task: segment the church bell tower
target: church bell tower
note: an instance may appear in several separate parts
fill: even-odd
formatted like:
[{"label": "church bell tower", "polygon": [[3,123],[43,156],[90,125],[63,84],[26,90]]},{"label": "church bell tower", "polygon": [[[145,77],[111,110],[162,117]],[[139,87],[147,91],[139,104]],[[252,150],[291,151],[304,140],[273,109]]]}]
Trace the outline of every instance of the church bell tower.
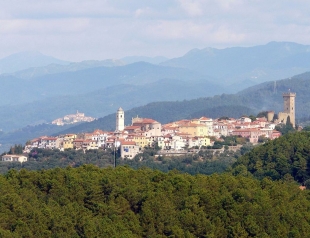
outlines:
[{"label": "church bell tower", "polygon": [[117,110],[116,115],[116,131],[123,131],[124,129],[124,111],[121,107]]}]

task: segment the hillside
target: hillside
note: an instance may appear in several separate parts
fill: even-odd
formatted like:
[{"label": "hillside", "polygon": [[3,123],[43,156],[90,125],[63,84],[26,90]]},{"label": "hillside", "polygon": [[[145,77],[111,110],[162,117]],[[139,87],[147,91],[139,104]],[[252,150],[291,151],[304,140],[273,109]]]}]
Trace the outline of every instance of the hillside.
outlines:
[{"label": "hillside", "polygon": [[309,143],[310,137],[310,132],[298,132],[294,133],[290,133],[275,140],[270,141],[263,145],[255,148],[251,151],[238,159],[238,160],[233,166],[233,174],[241,174],[245,175],[247,172],[251,173],[255,177],[261,179],[267,177],[273,180],[295,180],[302,184],[310,178],[310,147]]},{"label": "hillside", "polygon": [[[125,112],[125,122],[128,126],[132,117],[136,116],[152,118],[162,123],[167,123],[173,121],[188,118],[197,118],[203,116],[214,118],[223,116],[234,117],[239,117],[243,115],[256,115],[259,111],[273,110],[277,113],[283,110],[283,103],[282,92],[287,92],[289,89],[297,94],[296,99],[296,111],[297,123],[299,118],[308,118],[310,115],[310,96],[307,91],[310,87],[310,73],[306,73],[287,79],[277,81],[276,91],[274,91],[274,82],[267,82],[251,87],[236,94],[224,94],[211,97],[173,102],[155,102],[139,107],[134,108]],[[115,115],[112,114],[105,117],[101,118],[94,122],[81,124],[75,127],[69,129],[63,132],[90,131],[96,128],[100,128],[104,130],[115,130]]]},{"label": "hillside", "polygon": [[[52,97],[33,102],[20,105],[0,106],[0,128],[6,132],[14,130],[24,127],[28,125],[32,125],[50,122],[55,119],[74,112],[77,110],[85,113],[90,116],[98,118],[112,113],[121,105],[125,109],[131,108],[155,101],[159,98],[162,100],[177,100],[190,99],[201,96],[210,95],[217,91],[221,91],[221,88],[208,82],[200,81],[187,82],[176,80],[165,79],[154,83],[136,86],[126,84],[122,84],[108,87],[87,93],[83,94]],[[195,94],[188,93],[192,90],[195,90]],[[15,117],[17,112],[20,117]]]},{"label": "hillside", "polygon": [[24,169],[19,172],[12,170],[5,176],[0,176],[2,188],[0,199],[2,210],[0,234],[4,237],[168,237],[307,237],[310,232],[310,209],[309,192],[301,191],[296,184],[273,182],[267,179],[261,181],[240,176],[234,177],[230,175],[192,176],[176,172],[164,173],[147,169],[134,170],[124,167],[103,169],[93,166],[83,166],[76,169],[69,168],[37,171],[31,172]]},{"label": "hillside", "polygon": [[205,74],[216,77],[228,85],[246,80],[250,80],[259,83],[266,81],[284,78],[305,72],[310,70],[310,66],[308,62],[310,61],[310,45],[303,45],[290,42],[271,42],[265,45],[249,47],[236,47],[221,49],[210,48],[200,49],[193,49],[183,56],[178,58],[171,59],[160,64],[161,65],[186,68]]},{"label": "hillside", "polygon": [[[186,100],[177,102],[165,102],[151,103],[144,106],[135,108],[125,111],[125,125],[130,125],[132,118],[137,116],[142,117],[151,118],[160,122],[164,124],[170,122],[178,120],[199,117],[206,115],[209,117],[217,118],[223,115],[233,116],[238,117],[242,115],[243,113],[240,114],[238,110],[245,112],[254,113],[254,111],[249,108],[244,107],[240,106],[234,106],[232,103],[228,106],[223,106],[207,108],[205,104],[209,101],[204,98],[199,99],[187,101]],[[99,119],[93,122],[89,123],[83,123],[60,132],[62,134],[68,133],[87,132],[92,131],[97,128],[104,130],[113,131],[115,130],[115,113]]]}]

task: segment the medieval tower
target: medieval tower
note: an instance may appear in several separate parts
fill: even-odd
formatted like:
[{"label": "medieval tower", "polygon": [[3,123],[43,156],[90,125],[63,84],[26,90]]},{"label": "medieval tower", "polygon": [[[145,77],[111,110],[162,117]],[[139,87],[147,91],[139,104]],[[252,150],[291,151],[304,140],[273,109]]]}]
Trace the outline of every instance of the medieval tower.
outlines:
[{"label": "medieval tower", "polygon": [[279,120],[283,121],[283,123],[286,123],[288,117],[290,118],[290,122],[295,128],[295,101],[296,93],[288,92],[287,93],[283,93],[284,107],[284,111],[279,113]]},{"label": "medieval tower", "polygon": [[124,129],[124,111],[121,107],[117,110],[116,115],[116,131],[123,131]]}]

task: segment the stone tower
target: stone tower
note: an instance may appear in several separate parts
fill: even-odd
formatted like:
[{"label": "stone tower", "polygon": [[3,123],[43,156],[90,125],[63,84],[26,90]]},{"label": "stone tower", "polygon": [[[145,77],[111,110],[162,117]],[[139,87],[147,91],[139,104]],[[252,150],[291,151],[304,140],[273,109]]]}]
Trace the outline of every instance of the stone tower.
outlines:
[{"label": "stone tower", "polygon": [[296,93],[288,92],[287,93],[283,93],[284,106],[284,110],[283,113],[287,114],[287,118],[288,116],[290,117],[290,121],[294,128],[295,126],[295,101]]},{"label": "stone tower", "polygon": [[117,110],[116,115],[116,131],[123,131],[124,129],[124,111],[121,107]]}]

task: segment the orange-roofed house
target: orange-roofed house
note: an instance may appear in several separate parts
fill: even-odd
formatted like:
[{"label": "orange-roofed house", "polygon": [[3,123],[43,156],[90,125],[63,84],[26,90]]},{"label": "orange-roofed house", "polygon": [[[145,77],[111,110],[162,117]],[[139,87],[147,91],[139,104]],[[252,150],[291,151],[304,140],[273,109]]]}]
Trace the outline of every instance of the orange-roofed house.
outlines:
[{"label": "orange-roofed house", "polygon": [[132,118],[132,126],[139,126],[141,131],[143,132],[144,136],[148,137],[155,136],[161,136],[161,130],[162,128],[161,123],[158,122],[152,119],[147,118],[143,118],[135,117],[137,118]]}]

